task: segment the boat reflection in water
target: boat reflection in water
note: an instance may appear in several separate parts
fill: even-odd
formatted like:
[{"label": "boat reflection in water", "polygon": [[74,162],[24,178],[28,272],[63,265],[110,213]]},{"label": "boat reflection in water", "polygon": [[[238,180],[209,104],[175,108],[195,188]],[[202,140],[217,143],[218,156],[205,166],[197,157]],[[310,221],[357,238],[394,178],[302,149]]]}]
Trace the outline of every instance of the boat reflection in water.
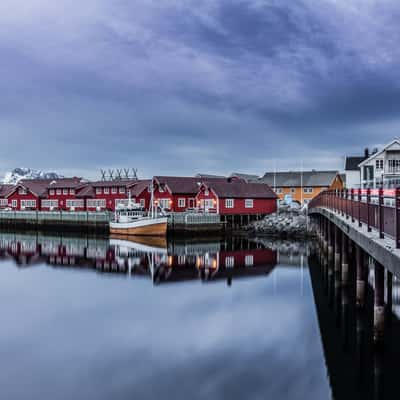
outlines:
[{"label": "boat reflection in water", "polygon": [[[1,232],[0,237],[0,256],[14,259],[18,266],[25,267],[44,263],[50,266],[74,269],[90,269],[97,272],[151,278],[154,284],[198,279],[205,281],[225,279],[229,286],[235,278],[268,275],[277,264],[279,256],[277,249],[256,240],[248,240],[241,238],[190,240],[177,239],[171,240],[161,237],[128,237],[124,236],[98,237],[79,237],[46,235],[39,233],[13,233]],[[292,258],[294,265],[298,265],[299,257],[288,256],[286,262]],[[290,246],[285,250],[293,252]]]}]

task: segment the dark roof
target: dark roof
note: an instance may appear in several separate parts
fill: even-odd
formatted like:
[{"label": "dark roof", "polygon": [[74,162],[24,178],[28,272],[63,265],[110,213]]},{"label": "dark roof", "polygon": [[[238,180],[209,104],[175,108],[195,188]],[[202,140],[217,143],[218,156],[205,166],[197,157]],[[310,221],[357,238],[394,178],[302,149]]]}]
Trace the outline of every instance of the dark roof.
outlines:
[{"label": "dark roof", "polygon": [[75,177],[73,178],[65,178],[53,180],[49,183],[48,188],[51,189],[57,189],[70,188],[72,189],[77,188],[86,184],[86,183],[82,181],[82,178],[79,178]]},{"label": "dark roof", "polygon": [[255,183],[249,183],[238,181],[234,181],[230,182],[206,182],[205,185],[209,187],[218,197],[223,198],[259,198],[276,199],[277,197],[275,193],[272,190],[269,185],[265,184]]},{"label": "dark roof", "polygon": [[6,197],[9,193],[13,192],[13,190],[16,186],[12,184],[3,184],[1,185],[0,186],[0,197]]},{"label": "dark roof", "polygon": [[237,177],[242,179],[248,182],[251,182],[256,181],[261,178],[259,176],[254,174],[237,173],[233,173],[229,176],[232,177]]},{"label": "dark roof", "polygon": [[119,187],[123,186],[126,187],[134,184],[138,182],[138,180],[136,179],[120,179],[116,180],[100,181],[91,182],[90,184],[94,187]]},{"label": "dark roof", "polygon": [[345,171],[357,171],[361,168],[359,168],[359,164],[365,160],[367,158],[364,156],[349,156],[351,157],[346,157],[345,164]]},{"label": "dark roof", "polygon": [[90,197],[94,197],[95,192],[93,186],[90,184],[88,184],[81,189],[80,189],[78,193],[76,193],[76,197],[79,198]]},{"label": "dark roof", "polygon": [[204,179],[211,178],[226,178],[226,177],[221,175],[207,174],[198,173],[195,177],[198,178],[206,178]]},{"label": "dark roof", "polygon": [[169,188],[170,191],[174,194],[191,194],[196,195],[202,183],[206,181],[214,182],[219,181],[223,182],[227,182],[228,178],[205,178],[207,179],[196,177],[183,177],[161,176],[155,176],[154,179],[160,184]]},{"label": "dark roof", "polygon": [[130,189],[131,195],[133,196],[137,196],[141,194],[146,188],[148,188],[151,183],[151,180],[139,180],[141,181],[137,181]]},{"label": "dark roof", "polygon": [[258,182],[267,184],[271,186],[280,187],[329,187],[332,183],[334,179],[338,174],[338,171],[319,171],[314,170],[310,171],[299,171],[271,172],[267,172]]},{"label": "dark roof", "polygon": [[22,186],[29,190],[31,192],[39,197],[43,197],[43,196],[47,195],[47,189],[49,185],[53,180],[49,179],[36,179],[32,180],[28,179],[26,180],[22,180],[14,187],[16,188],[20,186]]}]

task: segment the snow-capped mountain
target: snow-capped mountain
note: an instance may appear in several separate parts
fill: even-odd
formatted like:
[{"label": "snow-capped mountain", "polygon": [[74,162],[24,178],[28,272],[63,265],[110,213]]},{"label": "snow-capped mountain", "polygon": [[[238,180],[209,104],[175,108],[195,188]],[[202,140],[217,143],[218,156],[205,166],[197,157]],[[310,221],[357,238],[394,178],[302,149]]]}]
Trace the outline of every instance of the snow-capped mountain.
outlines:
[{"label": "snow-capped mountain", "polygon": [[16,168],[11,171],[5,174],[3,181],[4,184],[14,184],[18,183],[21,179],[56,179],[63,178],[63,176],[58,174],[54,172],[45,172],[40,170],[36,170],[28,168]]}]

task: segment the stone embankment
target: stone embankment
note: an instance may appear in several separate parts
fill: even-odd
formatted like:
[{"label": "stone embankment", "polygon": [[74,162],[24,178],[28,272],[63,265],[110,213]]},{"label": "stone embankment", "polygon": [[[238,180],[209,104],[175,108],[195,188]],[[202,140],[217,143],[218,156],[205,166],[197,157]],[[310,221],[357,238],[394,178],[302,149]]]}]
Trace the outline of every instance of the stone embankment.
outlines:
[{"label": "stone embankment", "polygon": [[306,238],[313,237],[315,233],[314,229],[308,222],[307,210],[303,209],[292,209],[288,207],[283,207],[278,210],[278,212],[267,216],[262,220],[256,221],[247,226],[246,228],[249,232],[259,236],[260,235],[265,235],[273,237],[286,238]]}]

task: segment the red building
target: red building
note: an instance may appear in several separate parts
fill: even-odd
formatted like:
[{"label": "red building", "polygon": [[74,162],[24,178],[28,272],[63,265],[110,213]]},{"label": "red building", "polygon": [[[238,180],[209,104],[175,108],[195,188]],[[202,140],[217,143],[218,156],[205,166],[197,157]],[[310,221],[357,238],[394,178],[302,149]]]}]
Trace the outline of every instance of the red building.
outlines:
[{"label": "red building", "polygon": [[8,195],[14,190],[14,186],[16,185],[2,184],[4,185],[0,185],[0,209],[4,209],[9,208],[8,199]]},{"label": "red building", "polygon": [[47,186],[46,194],[41,200],[41,210],[44,211],[58,210],[71,211],[85,211],[85,202],[81,199],[77,199],[76,195],[89,184],[80,178],[73,177],[75,178],[68,178],[51,181]]},{"label": "red building", "polygon": [[205,182],[227,182],[229,178],[222,178],[218,177],[214,178],[210,177],[204,178],[199,176],[197,177],[183,177],[161,176],[156,176],[153,178],[154,186],[154,198],[157,205],[164,210],[174,212],[183,212],[187,210],[193,210],[197,208],[196,197],[202,184]]},{"label": "red building", "polygon": [[150,180],[124,180],[105,181],[90,182],[76,194],[76,198],[83,200],[85,203],[87,211],[100,211],[105,210],[114,211],[118,205],[127,205],[129,197],[134,201],[141,204],[147,209],[150,203],[150,192],[148,189],[151,182]]},{"label": "red building", "polygon": [[211,181],[202,183],[196,197],[196,202],[199,209],[205,212],[214,212],[223,215],[250,215],[254,214],[261,215],[273,213],[277,211],[277,196],[268,185],[256,183],[248,183],[238,180],[219,181]]}]

